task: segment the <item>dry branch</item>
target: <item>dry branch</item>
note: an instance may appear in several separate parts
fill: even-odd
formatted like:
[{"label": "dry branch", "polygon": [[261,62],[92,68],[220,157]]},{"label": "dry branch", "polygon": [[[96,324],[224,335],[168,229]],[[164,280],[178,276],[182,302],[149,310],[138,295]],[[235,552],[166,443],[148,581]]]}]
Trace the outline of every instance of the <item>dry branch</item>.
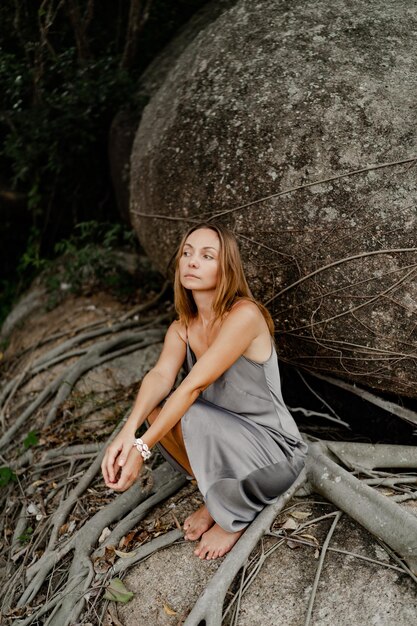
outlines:
[{"label": "dry branch", "polygon": [[312,611],[320,577],[321,573],[323,567],[324,559],[326,555],[331,538],[338,522],[342,514],[341,510],[336,512],[335,518],[329,530],[324,543],[322,547],[318,564],[314,581],[309,600],[306,618],[305,619],[304,626],[308,626],[310,623]]}]

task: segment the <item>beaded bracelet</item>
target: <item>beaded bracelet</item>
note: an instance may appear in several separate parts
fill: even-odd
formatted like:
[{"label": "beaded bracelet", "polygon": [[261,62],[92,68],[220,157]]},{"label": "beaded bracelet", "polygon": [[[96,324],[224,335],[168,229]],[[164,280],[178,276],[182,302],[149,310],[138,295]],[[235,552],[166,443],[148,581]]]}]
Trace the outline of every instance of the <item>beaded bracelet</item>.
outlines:
[{"label": "beaded bracelet", "polygon": [[151,456],[151,453],[149,449],[147,444],[143,442],[141,438],[136,438],[133,443],[133,447],[134,445],[145,461],[146,460]]}]

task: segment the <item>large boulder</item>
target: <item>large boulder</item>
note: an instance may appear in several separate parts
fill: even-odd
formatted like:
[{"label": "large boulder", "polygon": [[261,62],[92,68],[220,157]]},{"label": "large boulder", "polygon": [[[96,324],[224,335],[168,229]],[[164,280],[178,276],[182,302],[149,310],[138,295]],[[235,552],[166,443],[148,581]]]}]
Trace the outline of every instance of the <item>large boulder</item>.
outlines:
[{"label": "large boulder", "polygon": [[[189,27],[193,33],[158,81],[135,136],[131,160],[131,220],[145,249],[161,271],[169,273],[168,266],[182,232],[195,220],[216,218],[237,234],[250,283],[256,296],[269,306],[276,322],[281,359],[315,371],[327,372],[390,392],[417,396],[415,355],[417,344],[417,235],[416,132],[417,76],[413,69],[417,42],[417,10],[410,0],[301,1],[243,0],[211,4],[216,17],[204,25],[194,20]],[[157,60],[150,71],[160,77]],[[161,65],[166,68],[166,54],[161,57]]]}]

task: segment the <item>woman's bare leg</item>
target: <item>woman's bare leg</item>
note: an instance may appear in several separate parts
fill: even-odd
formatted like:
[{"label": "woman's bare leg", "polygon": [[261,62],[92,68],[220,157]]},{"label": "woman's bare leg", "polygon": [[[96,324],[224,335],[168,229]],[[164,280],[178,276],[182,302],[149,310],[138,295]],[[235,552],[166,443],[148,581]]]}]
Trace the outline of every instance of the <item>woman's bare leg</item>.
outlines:
[{"label": "woman's bare leg", "polygon": [[[183,438],[180,420],[159,442],[168,452],[187,472],[190,476],[194,476],[193,472],[190,465]],[[157,419],[162,407],[158,406],[151,412],[147,418],[148,423],[151,424]]]},{"label": "woman's bare leg", "polygon": [[[192,476],[194,475],[189,462],[183,438],[180,420],[174,427],[160,442],[182,467]],[[185,532],[184,539],[193,541],[198,539],[214,524],[214,520],[209,513],[205,505],[203,505],[196,511],[185,519],[183,526]],[[162,407],[157,406],[148,417],[147,421],[151,424],[156,420]]]}]

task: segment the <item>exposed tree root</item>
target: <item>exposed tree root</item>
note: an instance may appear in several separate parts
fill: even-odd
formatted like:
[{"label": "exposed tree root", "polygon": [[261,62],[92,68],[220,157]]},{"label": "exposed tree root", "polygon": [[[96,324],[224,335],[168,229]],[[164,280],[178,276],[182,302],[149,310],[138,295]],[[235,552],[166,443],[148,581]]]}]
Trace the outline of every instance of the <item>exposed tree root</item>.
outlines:
[{"label": "exposed tree root", "polygon": [[244,564],[249,555],[260,539],[269,529],[276,516],[282,509],[286,503],[306,480],[306,474],[304,470],[290,488],[274,503],[265,508],[245,531],[238,541],[229,553],[197,601],[193,609],[185,621],[184,626],[197,626],[205,620],[206,626],[220,626],[222,619],[222,610],[225,596],[228,588],[239,570]]},{"label": "exposed tree root", "polygon": [[[91,615],[91,596],[96,604],[109,578],[126,572],[129,568],[182,537],[182,531],[178,528],[160,535],[117,560],[108,560],[108,556],[125,536],[158,504],[178,491],[188,481],[165,463],[151,472],[142,474],[139,481],[127,491],[116,496],[98,483],[105,443],[66,445],[45,451],[39,459],[39,449],[22,450],[20,455],[9,459],[2,458],[17,474],[17,489],[7,486],[0,503],[5,512],[0,522],[3,537],[9,537],[2,606],[3,616],[16,618],[20,610],[19,626],[34,624],[68,626]],[[318,548],[294,533],[288,537],[271,530],[272,522],[290,498],[308,488],[320,493],[383,541],[400,568],[417,581],[417,519],[397,503],[416,498],[417,474],[403,471],[417,469],[417,447],[325,441],[311,442],[306,468],[285,494],[259,514],[224,560],[185,621],[186,626],[198,626],[203,621],[209,626],[219,626],[227,613],[232,611],[232,625],[237,623],[241,599],[258,574],[265,560],[281,545],[290,539]],[[46,425],[55,420],[78,380],[88,371],[109,360],[162,340],[165,329],[144,326],[128,320],[146,308],[146,303],[129,312],[116,324],[102,328],[95,325],[57,346],[31,363],[4,386],[0,399],[0,420],[4,423],[13,421],[6,413],[22,386],[38,373],[74,356],[80,357],[41,391],[4,432],[0,445],[8,456],[16,452],[17,433],[30,418],[40,418],[36,411],[53,399],[42,419]],[[239,591],[223,614],[226,593],[236,575],[243,568]],[[324,545],[316,576],[317,584],[330,539],[331,531]],[[48,472],[54,475],[53,486],[39,495],[37,486],[49,483]],[[272,536],[279,539],[271,548],[264,549],[264,536]],[[325,418],[344,424],[329,405]],[[306,619],[308,625],[314,601],[314,587]],[[326,520],[333,516],[335,526],[341,511],[320,517]],[[90,345],[84,345],[110,333],[114,336]],[[85,504],[87,492],[96,503],[91,508]],[[390,498],[381,494],[377,488],[390,489]],[[260,544],[260,553],[249,557],[256,544]],[[300,525],[300,530],[319,520],[310,521]],[[392,468],[401,468],[403,473],[389,473]],[[35,528],[29,538],[28,527],[31,523]],[[154,324],[167,318],[167,314],[154,320]]]},{"label": "exposed tree root", "polygon": [[330,451],[342,461],[349,468],[354,469],[395,468],[408,468],[417,469],[417,446],[404,446],[385,444],[376,444],[378,445],[363,443],[337,442],[325,441],[324,443]]},{"label": "exposed tree root", "polygon": [[143,348],[163,340],[164,334],[163,330],[149,330],[141,338],[142,332],[131,334],[122,334],[113,339],[93,345],[70,369],[60,376],[60,386],[53,403],[49,411],[45,421],[46,426],[50,425],[55,418],[58,409],[70,395],[72,389],[77,381],[89,370],[99,366],[108,361],[119,357],[126,353],[125,347],[129,345],[129,351]]},{"label": "exposed tree root", "polygon": [[[54,623],[66,626],[77,620],[84,607],[85,599],[83,595],[88,589],[94,578],[94,572],[90,555],[92,547],[96,544],[103,529],[111,523],[123,516],[127,517],[122,526],[126,531],[131,530],[137,522],[141,520],[151,508],[174,493],[186,483],[186,478],[178,475],[175,471],[164,467],[163,471],[158,472],[159,467],[154,474],[155,482],[154,487],[155,493],[149,498],[137,484],[126,492],[120,495],[109,505],[97,513],[77,534],[73,559],[68,576],[68,581],[78,579],[77,583],[66,596],[54,612]],[[136,494],[136,510],[131,512],[133,498],[131,493],[132,489]],[[165,482],[160,481],[161,477],[165,478]],[[166,483],[167,476],[170,477]]]},{"label": "exposed tree root", "polygon": [[[397,504],[362,482],[332,460],[325,444],[321,443],[312,443],[309,447],[307,466],[308,479],[316,491],[323,495],[376,536],[380,538],[404,559],[411,571],[417,574],[417,518]],[[350,444],[351,450],[354,445],[362,446],[367,444]],[[388,446],[392,448],[403,448],[399,446]],[[391,467],[395,466],[395,462],[391,462]],[[397,451],[393,455],[395,461]],[[387,454],[385,458],[388,463]]]},{"label": "exposed tree root", "polygon": [[69,396],[76,382],[88,371],[102,364],[107,361],[112,360],[126,353],[126,345],[129,351],[136,350],[163,341],[164,332],[161,328],[145,331],[139,331],[135,333],[123,334],[104,342],[92,345],[86,352],[75,364],[63,372],[47,386],[13,423],[0,439],[0,449],[4,448],[11,443],[16,433],[31,416],[56,393],[56,396],[45,420],[45,426],[50,425],[55,418],[58,409]]},{"label": "exposed tree root", "polygon": [[323,380],[333,385],[350,392],[379,407],[386,411],[403,419],[413,424],[417,425],[417,413],[398,404],[384,399],[371,392],[361,388],[354,384],[332,377],[323,375],[313,371],[308,371],[311,375],[321,380]]}]

